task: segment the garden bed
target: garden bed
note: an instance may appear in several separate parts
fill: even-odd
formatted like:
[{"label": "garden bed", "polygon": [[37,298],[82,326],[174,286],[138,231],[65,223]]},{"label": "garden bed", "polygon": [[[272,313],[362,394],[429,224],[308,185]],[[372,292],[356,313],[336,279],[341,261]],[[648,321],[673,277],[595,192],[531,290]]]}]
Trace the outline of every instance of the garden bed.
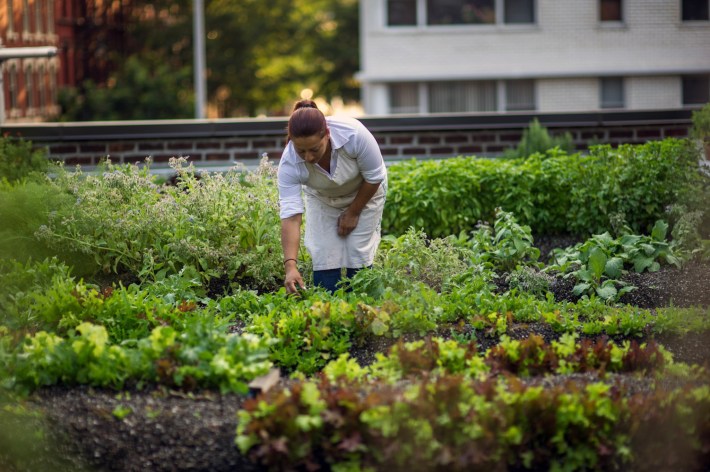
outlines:
[{"label": "garden bed", "polygon": [[[234,443],[238,412],[245,400],[245,396],[208,391],[186,392],[162,388],[119,392],[80,386],[75,388],[57,387],[41,389],[30,398],[29,407],[45,413],[45,419],[34,421],[48,428],[51,447],[46,444],[39,444],[51,452],[49,456],[38,450],[29,464],[46,468],[51,464],[74,470],[121,470],[128,471],[151,470],[263,470],[241,455]],[[710,280],[710,263],[695,263],[680,269],[665,269],[655,273],[635,274],[633,278],[639,300],[644,300],[649,308],[665,306],[671,301],[679,306],[709,306]],[[603,376],[588,373],[528,378],[525,382],[546,387],[554,385],[574,385],[578,388],[591,382],[600,381],[622,388],[629,394],[650,394],[658,388],[671,388],[649,378],[632,374],[607,374]],[[680,362],[710,365],[710,331],[659,336],[655,338]],[[374,362],[376,353],[385,353],[400,340],[379,336],[368,336],[350,349],[350,355],[363,366]],[[506,332],[512,339],[525,339],[533,334],[541,336],[548,342],[560,337],[546,323],[513,323]],[[431,334],[450,337],[452,331],[466,329],[459,326],[446,326]],[[482,350],[498,343],[495,338],[481,338],[478,344]],[[689,458],[666,458],[668,467],[677,467]],[[417,339],[417,335],[404,335],[406,341]],[[290,381],[283,377],[280,386],[287,385]],[[615,336],[617,342],[623,341],[624,336]],[[650,333],[641,339],[652,339]]]}]

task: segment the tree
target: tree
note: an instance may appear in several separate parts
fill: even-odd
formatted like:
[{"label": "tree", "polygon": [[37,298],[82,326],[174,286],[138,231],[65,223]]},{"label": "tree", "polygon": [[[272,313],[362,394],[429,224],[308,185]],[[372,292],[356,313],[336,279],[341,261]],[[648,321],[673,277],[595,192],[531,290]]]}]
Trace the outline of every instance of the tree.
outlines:
[{"label": "tree", "polygon": [[[208,102],[223,116],[281,115],[287,113],[292,103],[306,87],[328,100],[338,96],[350,101],[359,97],[359,88],[353,77],[359,66],[358,39],[358,0],[208,0],[206,4],[205,19]],[[63,120],[179,118],[192,117],[191,105],[194,99],[192,76],[192,1],[182,0],[149,2],[137,0],[132,3],[126,31],[128,57],[106,83],[87,82],[64,100]],[[157,113],[155,106],[163,105],[164,112]]]}]

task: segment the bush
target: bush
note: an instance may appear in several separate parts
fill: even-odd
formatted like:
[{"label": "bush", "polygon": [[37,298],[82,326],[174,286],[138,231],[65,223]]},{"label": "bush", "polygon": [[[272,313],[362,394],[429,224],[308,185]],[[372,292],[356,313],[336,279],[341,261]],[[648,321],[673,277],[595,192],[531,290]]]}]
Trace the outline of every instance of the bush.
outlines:
[{"label": "bush", "polygon": [[526,159],[494,160],[471,157],[460,157],[437,161],[408,161],[391,166],[389,170],[389,192],[382,225],[384,233],[402,234],[411,226],[433,237],[440,237],[472,231],[479,221],[493,221],[496,206],[515,214],[521,224],[530,226],[534,234],[569,233],[584,236],[605,231],[610,227],[610,220],[622,214],[630,228],[638,232],[648,232],[656,221],[665,217],[666,208],[673,204],[685,204],[690,211],[701,208],[710,196],[708,185],[710,179],[699,172],[697,148],[688,140],[667,139],[639,145],[622,145],[616,150],[607,145],[592,147],[588,156],[570,155],[554,149],[544,155],[534,154]]},{"label": "bush", "polygon": [[33,149],[32,143],[21,139],[16,139],[4,137],[0,137],[0,180],[5,179],[10,182],[14,182],[22,179],[34,173],[45,173],[49,166],[49,161],[44,151]]},{"label": "bush", "polygon": [[558,148],[569,153],[574,152],[574,147],[572,135],[568,132],[560,136],[550,136],[546,128],[540,124],[536,117],[524,132],[521,140],[515,149],[511,149],[505,152],[504,157],[511,158],[524,158],[536,153],[546,153],[549,149]]}]

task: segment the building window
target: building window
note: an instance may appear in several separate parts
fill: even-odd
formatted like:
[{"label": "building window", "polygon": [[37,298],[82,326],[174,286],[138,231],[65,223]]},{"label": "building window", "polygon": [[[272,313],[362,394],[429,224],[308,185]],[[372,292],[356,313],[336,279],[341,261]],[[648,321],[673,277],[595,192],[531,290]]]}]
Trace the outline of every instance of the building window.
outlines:
[{"label": "building window", "polygon": [[710,19],[709,14],[709,0],[682,0],[682,21],[707,21]]},{"label": "building window", "polygon": [[427,0],[427,24],[432,25],[471,24],[494,24],[496,20],[495,11],[495,0]]},{"label": "building window", "polygon": [[497,107],[496,81],[449,81],[445,82],[433,82],[428,84],[429,113],[437,113],[478,112],[496,111]]},{"label": "building window", "polygon": [[387,22],[388,26],[411,26],[417,24],[417,0],[389,0],[387,3]]},{"label": "building window", "polygon": [[535,23],[535,0],[387,0],[387,26],[399,26],[430,25],[434,26],[447,25],[467,25],[504,23],[505,24],[530,24]]},{"label": "building window", "polygon": [[690,76],[682,76],[682,101],[683,105],[703,105],[710,102],[710,75],[694,75]]},{"label": "building window", "polygon": [[57,83],[57,68],[55,64],[51,64],[49,68],[49,97],[51,105],[53,106],[57,105],[58,101],[57,92],[58,92]]},{"label": "building window", "polygon": [[600,0],[599,3],[600,10],[599,11],[599,17],[601,22],[623,22],[622,4],[622,0]]},{"label": "building window", "polygon": [[624,108],[625,104],[624,91],[624,82],[622,77],[607,77],[600,79],[600,108]]},{"label": "building window", "polygon": [[393,83],[389,85],[390,113],[395,114],[419,113],[420,109],[419,102],[419,84],[412,82],[407,83]]},{"label": "building window", "polygon": [[505,82],[505,89],[506,111],[520,111],[535,110],[536,108],[535,102],[534,81],[532,80],[510,80]]},{"label": "building window", "polygon": [[535,5],[533,0],[505,0],[503,5],[504,13],[504,22],[507,24],[530,24],[535,22]]}]

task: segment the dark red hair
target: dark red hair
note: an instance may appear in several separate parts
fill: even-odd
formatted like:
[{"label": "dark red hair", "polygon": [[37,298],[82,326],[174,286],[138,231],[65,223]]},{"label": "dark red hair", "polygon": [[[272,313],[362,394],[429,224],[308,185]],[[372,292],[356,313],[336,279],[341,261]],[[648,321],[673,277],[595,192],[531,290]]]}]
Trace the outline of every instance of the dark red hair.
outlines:
[{"label": "dark red hair", "polygon": [[327,128],[325,117],[321,111],[317,107],[316,103],[311,100],[300,100],[295,105],[292,113],[289,119],[287,128],[288,140],[295,138],[307,137],[319,134],[321,137],[325,135]]}]

